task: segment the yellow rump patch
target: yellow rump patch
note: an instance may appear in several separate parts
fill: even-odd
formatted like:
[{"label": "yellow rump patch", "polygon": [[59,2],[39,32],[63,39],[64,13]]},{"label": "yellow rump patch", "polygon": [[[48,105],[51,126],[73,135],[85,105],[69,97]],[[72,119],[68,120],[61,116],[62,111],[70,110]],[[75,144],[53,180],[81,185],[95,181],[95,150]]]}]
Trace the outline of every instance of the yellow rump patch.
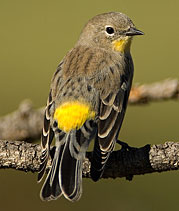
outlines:
[{"label": "yellow rump patch", "polygon": [[131,38],[126,37],[126,38],[118,40],[116,40],[112,42],[113,48],[114,50],[122,53],[130,51],[131,42]]},{"label": "yellow rump patch", "polygon": [[76,101],[72,101],[70,102],[66,102],[61,105],[57,108],[56,109],[54,115],[54,119],[57,120],[58,123],[58,127],[62,130],[66,132],[68,132],[71,130],[80,129],[87,119],[94,119],[95,115],[95,112],[91,110],[90,106],[87,104]]}]

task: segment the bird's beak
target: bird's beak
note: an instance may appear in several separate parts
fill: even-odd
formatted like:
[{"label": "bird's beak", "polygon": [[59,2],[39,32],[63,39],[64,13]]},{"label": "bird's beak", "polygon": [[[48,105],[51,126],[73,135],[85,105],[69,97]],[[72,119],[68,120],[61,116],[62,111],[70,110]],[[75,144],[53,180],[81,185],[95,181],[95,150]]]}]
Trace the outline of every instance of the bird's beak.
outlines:
[{"label": "bird's beak", "polygon": [[135,28],[132,28],[132,27],[126,32],[126,36],[134,36],[139,35],[143,35],[145,34],[141,31]]}]

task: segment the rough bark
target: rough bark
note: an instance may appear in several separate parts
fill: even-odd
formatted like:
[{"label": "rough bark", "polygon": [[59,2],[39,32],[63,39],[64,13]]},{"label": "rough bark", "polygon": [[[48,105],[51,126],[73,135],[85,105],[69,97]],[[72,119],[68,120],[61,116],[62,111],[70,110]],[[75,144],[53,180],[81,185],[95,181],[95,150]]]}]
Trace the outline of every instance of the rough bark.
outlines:
[{"label": "rough bark", "polygon": [[[163,144],[153,145],[152,146],[148,145],[140,148],[131,148],[127,149],[123,148],[121,150],[115,151],[112,153],[107,163],[103,176],[103,178],[109,178],[126,177],[126,179],[131,180],[134,175],[138,175],[155,172],[160,172],[174,170],[179,170],[179,142],[167,142]],[[37,172],[40,164],[40,157],[41,147],[37,144],[33,144],[21,141],[4,141],[0,140],[0,168],[11,168],[27,172],[29,171],[33,172]],[[83,177],[90,178],[90,161],[92,153],[88,151],[86,158],[83,163]],[[48,161],[48,168],[51,164],[51,160]]]},{"label": "rough bark", "polygon": [[[0,139],[5,140],[24,140],[28,139],[28,141],[40,138],[42,128],[43,116],[44,108],[34,109],[32,105],[29,101],[25,101],[21,103],[18,109],[12,113],[0,118]],[[136,85],[132,88],[129,99],[129,103],[130,105],[147,103],[157,101],[173,99],[179,99],[179,82],[177,79],[169,80],[169,79],[162,82],[159,82],[147,85]]]}]

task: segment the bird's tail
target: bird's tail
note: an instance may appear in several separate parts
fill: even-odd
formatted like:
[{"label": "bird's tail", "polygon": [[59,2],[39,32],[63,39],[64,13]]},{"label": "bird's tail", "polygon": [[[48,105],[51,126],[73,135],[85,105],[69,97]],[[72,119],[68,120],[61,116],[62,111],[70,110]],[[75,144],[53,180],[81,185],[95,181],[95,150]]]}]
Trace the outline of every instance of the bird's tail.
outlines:
[{"label": "bird's tail", "polygon": [[51,170],[48,174],[44,184],[41,191],[41,196],[42,200],[49,200],[56,199],[62,195],[63,194],[68,200],[73,201],[77,201],[81,197],[82,191],[82,162],[85,155],[86,146],[84,150],[83,151],[83,147],[79,145],[79,144],[76,138],[76,131],[71,131],[71,132],[67,134],[66,133],[64,138],[58,142],[56,142],[56,149],[52,164]]},{"label": "bird's tail", "polygon": [[61,196],[62,192],[60,187],[59,178],[59,173],[60,159],[62,152],[63,146],[61,147],[56,148],[55,154],[52,162],[52,166],[50,170],[42,187],[40,194],[41,199],[44,200],[49,200],[56,199]]}]

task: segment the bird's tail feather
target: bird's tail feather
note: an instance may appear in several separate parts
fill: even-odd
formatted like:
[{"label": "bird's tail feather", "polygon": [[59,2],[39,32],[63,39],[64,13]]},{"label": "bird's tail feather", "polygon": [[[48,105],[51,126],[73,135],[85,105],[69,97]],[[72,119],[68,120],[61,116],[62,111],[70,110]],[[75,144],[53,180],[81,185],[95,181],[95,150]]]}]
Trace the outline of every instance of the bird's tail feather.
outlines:
[{"label": "bird's tail feather", "polygon": [[[72,148],[71,144],[74,143],[74,139],[76,136],[72,133],[65,134],[65,141],[62,141],[63,145],[56,146],[56,151],[53,160],[51,169],[47,176],[47,177],[41,191],[40,197],[41,195],[42,200],[49,200],[56,199],[62,195],[63,194],[68,200],[72,201],[76,201],[80,199],[82,192],[82,164],[83,156],[76,157],[76,155],[74,158],[74,154],[75,153],[71,154]],[[76,148],[76,153],[82,153],[80,152],[79,152]],[[74,149],[75,151],[75,146]]]},{"label": "bird's tail feather", "polygon": [[60,160],[63,149],[63,146],[59,146],[61,147],[56,148],[56,151],[53,159],[52,166],[48,174],[43,186],[41,190],[40,196],[42,200],[49,200],[56,199],[61,196],[62,193],[59,182],[59,172]]},{"label": "bird's tail feather", "polygon": [[81,198],[82,190],[82,159],[75,158],[72,155],[70,147],[71,143],[74,143],[74,139],[75,137],[73,133],[69,133],[67,136],[66,143],[63,151],[62,158],[60,165],[60,186],[62,190],[63,194],[68,200],[75,201],[79,200],[80,196]]}]

